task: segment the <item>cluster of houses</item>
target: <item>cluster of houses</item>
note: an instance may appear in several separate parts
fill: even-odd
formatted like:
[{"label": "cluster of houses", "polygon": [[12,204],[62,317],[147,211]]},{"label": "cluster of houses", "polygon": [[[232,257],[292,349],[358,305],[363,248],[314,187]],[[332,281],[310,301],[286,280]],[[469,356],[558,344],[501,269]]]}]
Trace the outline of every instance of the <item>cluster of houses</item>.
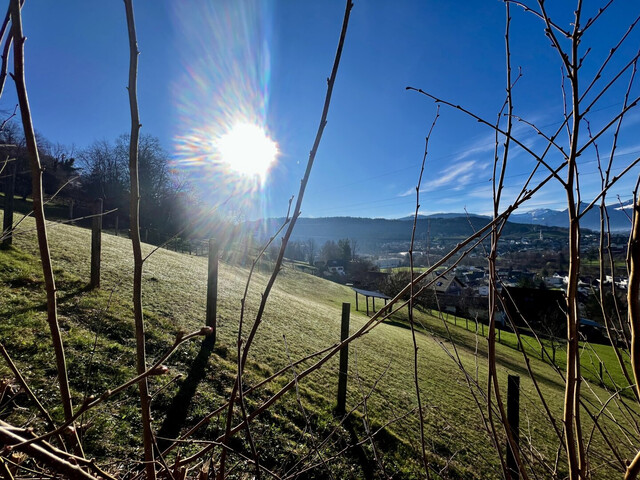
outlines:
[{"label": "cluster of houses", "polygon": [[[566,302],[564,294],[568,281],[567,273],[560,271],[544,276],[526,269],[502,268],[496,272],[500,280],[498,290],[513,311],[521,327],[532,328],[542,334],[555,335],[556,330],[561,337],[565,320]],[[460,265],[446,272],[442,269],[426,277],[422,284],[429,284],[428,291],[421,300],[426,304],[431,302],[437,308],[484,321],[488,319],[489,274],[487,267]],[[363,263],[375,268],[354,270],[352,265],[334,259],[321,266],[321,274],[338,282],[350,285],[355,289],[363,289],[369,291],[383,291],[388,295],[395,295],[389,288],[390,277],[407,265],[407,251],[398,253],[359,259]],[[602,283],[599,278],[582,276],[579,281],[578,289],[582,318],[583,335],[593,341],[600,341],[605,339],[603,326],[587,318],[585,306],[591,296],[596,295],[600,289],[613,284],[620,291],[626,290],[628,278],[607,275]],[[502,312],[503,325],[507,326],[507,312]],[[523,241],[513,243],[521,248],[527,244]],[[417,266],[418,272],[423,270]]]},{"label": "cluster of houses", "polygon": [[[544,336],[560,338],[564,335],[566,303],[564,291],[569,277],[563,272],[558,272],[548,276],[541,277],[532,272],[510,268],[497,271],[500,281],[499,294],[503,297],[506,310],[500,314],[499,321],[505,329],[509,326],[508,315],[512,318],[520,328],[531,329]],[[420,299],[428,308],[438,308],[484,322],[488,321],[488,312],[489,276],[486,268],[474,266],[459,266],[449,271],[441,270],[428,275],[422,280],[421,285],[429,285],[428,292]],[[362,289],[374,291],[385,290],[382,285],[389,280],[392,271],[382,272],[361,272],[357,275],[349,275],[341,264],[327,264],[327,272],[355,289]],[[583,315],[581,319],[581,333],[584,339],[594,342],[608,342],[603,326]],[[601,287],[599,279],[587,277],[580,278],[579,289],[581,306]],[[626,289],[627,279],[607,276],[602,284],[609,285],[615,283],[616,287],[622,290]],[[396,268],[399,259],[385,258],[378,262],[378,267]],[[396,293],[387,289],[386,294],[391,296]]]}]

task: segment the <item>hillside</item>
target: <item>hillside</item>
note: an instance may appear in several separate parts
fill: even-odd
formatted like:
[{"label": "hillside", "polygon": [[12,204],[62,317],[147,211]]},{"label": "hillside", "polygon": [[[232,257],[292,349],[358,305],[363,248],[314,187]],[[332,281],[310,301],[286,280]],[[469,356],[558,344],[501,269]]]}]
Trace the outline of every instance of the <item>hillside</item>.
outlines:
[{"label": "hillside", "polygon": [[[292,391],[251,425],[263,464],[281,475],[302,470],[305,478],[368,478],[381,468],[394,479],[420,477],[419,428],[413,373],[413,347],[410,330],[400,327],[407,315],[401,310],[390,324],[381,324],[351,345],[347,410],[353,413],[345,422],[332,416],[337,382],[337,357],[301,382],[297,394]],[[129,240],[104,234],[103,239],[103,289],[88,292],[90,231],[66,225],[51,224],[50,241],[58,283],[61,321],[76,406],[89,394],[98,394],[133,375],[134,345],[130,300],[132,260]],[[451,326],[423,312],[418,318],[425,328],[418,336],[418,373],[424,409],[428,456],[436,478],[498,478],[499,462],[483,423],[486,382],[486,341],[472,332]],[[219,281],[218,340],[212,355],[200,349],[200,339],[180,349],[168,363],[170,376],[154,377],[152,383],[155,432],[173,438],[223,403],[229,391],[235,370],[239,305],[249,270],[222,262]],[[284,270],[276,282],[250,358],[246,384],[251,386],[295,361],[336,343],[340,335],[340,305],[354,300],[351,289],[296,271]],[[44,298],[31,220],[26,220],[16,238],[15,249],[0,252],[0,296],[0,338],[55,420],[62,415],[56,401],[55,375],[42,302]],[[148,354],[154,359],[171,344],[176,332],[198,330],[204,319],[207,259],[160,249],[145,264],[143,299],[147,324]],[[133,388],[82,419],[86,452],[105,465],[126,465],[139,456],[139,434],[135,392]],[[504,386],[509,372],[522,376],[521,415],[527,439],[536,449],[530,453],[533,470],[544,471],[540,461],[553,462],[558,441],[545,418],[519,351],[498,344],[499,376]],[[561,413],[563,386],[561,375],[534,357],[530,362],[552,412]],[[28,399],[20,395],[13,404],[3,404],[2,419],[19,424],[28,422],[37,429],[43,428],[42,420],[32,420]],[[291,372],[245,398],[251,411],[293,377]],[[248,321],[252,319],[267,276],[257,273],[248,300]],[[588,404],[601,405],[610,395],[593,383],[584,395]],[[197,435],[200,440],[214,439],[222,430],[224,415]],[[597,478],[616,478],[615,465],[601,465]],[[351,332],[366,322],[365,314],[351,311]],[[243,434],[233,447],[245,455],[250,455]],[[596,431],[591,449],[603,449],[602,440]],[[624,456],[633,455],[633,447],[620,443]],[[234,457],[241,471],[251,468],[238,456]],[[10,379],[11,373],[2,363],[0,376]],[[457,349],[446,339],[450,334],[455,340]],[[194,446],[181,451],[185,456]],[[591,428],[587,417],[584,428]]]}]

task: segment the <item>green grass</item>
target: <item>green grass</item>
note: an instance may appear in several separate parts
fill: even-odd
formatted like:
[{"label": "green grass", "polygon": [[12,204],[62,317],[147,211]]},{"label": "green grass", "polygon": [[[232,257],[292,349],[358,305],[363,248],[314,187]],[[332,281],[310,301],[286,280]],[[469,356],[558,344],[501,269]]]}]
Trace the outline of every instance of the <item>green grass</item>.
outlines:
[{"label": "green grass", "polygon": [[[65,220],[69,218],[69,206],[62,199],[57,198],[52,201],[46,202],[44,206],[47,218],[52,219]],[[14,196],[14,215],[23,215],[30,214],[33,210],[33,201],[31,197],[24,199],[20,196]],[[0,204],[4,209],[5,194],[0,191]]]},{"label": "green grass", "polygon": [[[345,445],[364,438],[363,419],[367,419],[373,430],[385,425],[374,441],[388,474],[397,478],[420,478],[419,427],[413,372],[413,344],[403,311],[350,345],[348,409],[357,407],[352,420],[340,426],[332,414],[337,386],[337,357],[301,382],[299,392],[303,412],[293,391],[257,420],[253,429],[263,462],[282,473],[313,449],[316,442],[338,427],[338,434],[320,450],[335,478],[364,478],[375,465],[373,451],[369,443],[336,457]],[[134,345],[131,306],[132,249],[128,240],[108,235],[103,236],[102,290],[88,291],[90,232],[76,227],[52,224],[49,232],[58,288],[60,321],[67,353],[75,406],[88,394],[98,394],[131,376],[134,370]],[[486,339],[471,331],[420,311],[416,317],[424,327],[417,335],[419,358],[418,374],[426,420],[425,429],[428,457],[442,478],[500,478],[498,460],[471,392],[477,395],[486,414],[482,393],[486,388]],[[252,385],[295,360],[335,343],[339,339],[342,302],[355,302],[351,289],[286,267],[277,280],[249,359],[246,385]],[[202,355],[198,341],[181,348],[170,361],[171,375],[152,379],[154,430],[161,431],[167,415],[186,428],[223,402],[234,380],[240,299],[249,270],[222,262],[219,275],[218,338],[213,356]],[[56,420],[60,420],[53,355],[47,327],[43,287],[31,220],[25,221],[13,249],[0,251],[0,337]],[[195,330],[204,323],[207,259],[159,249],[145,264],[143,291],[149,358],[155,358],[169,345],[177,332]],[[104,463],[120,458],[140,458],[140,437],[136,390],[132,389],[83,418],[85,448]],[[506,345],[498,345],[498,375],[505,391],[507,374],[520,374],[522,387],[521,416],[523,436],[536,446],[536,454],[553,464],[558,441],[543,414],[533,385],[527,374],[521,353]],[[560,374],[536,356],[536,346],[531,346],[531,365],[550,408],[557,416],[562,412],[563,384]],[[247,301],[248,321],[254,317],[267,274],[258,272]],[[595,409],[610,396],[594,379],[584,391],[585,401]],[[291,373],[246,399],[250,410],[292,378]],[[1,414],[16,424],[30,420],[30,412],[3,404]],[[214,439],[221,431],[223,419],[214,419],[199,438]],[[616,370],[609,347],[593,347],[612,373]],[[306,478],[327,478],[326,468],[315,454],[310,462],[320,464]],[[596,478],[615,478],[621,475],[609,466],[597,466]],[[368,320],[364,313],[351,311],[351,332]],[[248,452],[244,436],[240,434],[233,446]],[[623,455],[632,456],[635,448],[619,441]],[[597,430],[591,448],[605,451]],[[23,395],[15,400],[20,407],[33,407]],[[515,344],[507,332],[500,333],[502,342]],[[1,365],[0,376],[11,377],[7,367]],[[590,431],[590,420],[585,418],[585,430]],[[37,428],[44,426],[40,420],[31,423]],[[538,465],[537,472],[545,478],[545,471]],[[184,377],[169,383],[177,373]],[[479,385],[469,389],[468,380]]]},{"label": "green grass", "polygon": [[[381,271],[389,273],[408,272],[411,270],[410,267],[406,266],[402,266],[400,267],[393,267],[382,269]],[[414,267],[414,269],[413,269],[415,273],[421,273],[427,270],[429,268],[427,267]]]},{"label": "green grass", "polygon": [[[610,346],[585,342],[580,342],[582,351],[581,360],[582,376],[589,382],[606,385],[606,387],[614,390],[627,388],[629,384],[624,375],[614,351]],[[566,367],[565,363],[566,342],[554,341],[520,332],[521,342],[528,357],[537,359],[564,371]],[[442,311],[441,315],[436,311],[429,311],[430,317],[438,317],[438,321],[427,322],[429,331],[435,332],[439,335],[445,335],[446,331],[442,326],[443,321],[451,326],[484,336],[488,336],[488,326],[477,323],[473,320],[455,316]],[[519,344],[516,334],[507,330],[496,330],[496,341],[501,345],[519,351]],[[627,351],[620,350],[628,372],[631,372],[630,358]],[[623,394],[629,398],[633,398],[632,392],[625,389]],[[403,325],[408,329],[408,322],[404,321]],[[600,363],[602,363],[602,378],[600,374]]]}]

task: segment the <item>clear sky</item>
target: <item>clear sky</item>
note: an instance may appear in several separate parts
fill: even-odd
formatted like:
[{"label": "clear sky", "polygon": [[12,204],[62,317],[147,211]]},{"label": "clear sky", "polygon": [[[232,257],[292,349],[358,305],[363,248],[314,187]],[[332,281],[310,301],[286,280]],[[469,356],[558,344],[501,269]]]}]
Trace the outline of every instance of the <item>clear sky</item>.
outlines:
[{"label": "clear sky", "polygon": [[[288,198],[297,192],[319,120],[344,13],[343,1],[140,0],[134,2],[140,51],[139,92],[142,131],[159,137],[181,173],[188,176],[214,202],[231,192],[244,200],[236,205],[246,217],[285,215]],[[505,98],[505,6],[499,0],[437,0],[407,1],[355,0],[327,125],[302,209],[304,216],[358,216],[394,218],[411,214],[415,208],[415,188],[424,149],[424,139],[437,111],[432,100],[404,88],[412,85],[470,109],[493,122]],[[129,53],[124,7],[121,1],[63,1],[27,0],[23,11],[26,42],[26,75],[35,128],[51,141],[83,148],[95,140],[112,139],[129,130],[127,83]],[[456,212],[488,213],[491,208],[491,168],[495,141],[492,130],[445,106],[431,138],[421,198],[421,213]],[[522,68],[522,76],[514,90],[515,113],[550,133],[559,127],[563,112],[560,60],[544,36],[542,21],[512,5],[511,43],[513,71]],[[212,139],[221,135],[238,118],[260,124],[277,143],[280,155],[263,183],[250,188],[209,160]],[[640,12],[640,2],[618,0],[584,39],[583,51],[593,46],[582,67],[588,79]],[[640,155],[640,114],[631,113],[621,128],[614,172]],[[625,74],[589,117],[593,129],[620,110],[630,74]],[[522,184],[535,162],[516,149],[507,169],[507,200]],[[599,183],[595,153],[589,150],[581,159],[582,198],[588,200]],[[563,195],[555,186],[542,190],[525,209],[563,207]],[[640,36],[634,29],[627,45],[616,53],[612,66],[623,64],[637,52]],[[522,122],[515,127],[518,138],[538,152],[544,147],[540,137]],[[552,2],[567,11],[551,11],[553,20],[569,29],[574,2]],[[609,198],[629,200],[638,175],[637,169]],[[0,107],[10,111],[16,102],[12,83],[9,79]],[[596,14],[596,1],[585,1],[585,17]],[[598,144],[603,157],[611,150],[610,137]],[[635,85],[631,97],[638,96],[640,88]],[[560,161],[557,155],[549,157],[551,164]]]}]

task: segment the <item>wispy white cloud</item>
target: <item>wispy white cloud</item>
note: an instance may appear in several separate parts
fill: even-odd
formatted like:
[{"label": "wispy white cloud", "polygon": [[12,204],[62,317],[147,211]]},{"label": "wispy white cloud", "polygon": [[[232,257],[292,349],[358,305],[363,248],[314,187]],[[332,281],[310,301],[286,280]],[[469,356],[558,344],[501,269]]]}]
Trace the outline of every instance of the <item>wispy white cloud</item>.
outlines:
[{"label": "wispy white cloud", "polygon": [[[433,175],[435,178],[422,182],[421,192],[428,192],[444,186],[455,189],[459,189],[470,183],[474,175],[474,168],[477,168],[478,161],[473,160],[469,160],[452,165]],[[401,194],[402,197],[411,195],[415,193],[415,187]]]},{"label": "wispy white cloud", "polygon": [[481,138],[470,146],[459,152],[456,156],[459,161],[472,156],[476,156],[482,154],[494,151],[495,147],[495,143],[494,136],[492,135]]},{"label": "wispy white cloud", "polygon": [[623,128],[627,128],[636,125],[640,122],[640,114],[636,111],[633,112],[626,115],[622,125],[623,125]]},{"label": "wispy white cloud", "polygon": [[630,145],[622,148],[618,148],[615,152],[616,155],[619,156],[633,155],[638,156],[640,155],[640,144],[633,144],[635,145]]},{"label": "wispy white cloud", "polygon": [[[518,141],[512,143],[512,148],[509,157],[513,159],[518,154],[525,153],[522,147],[517,146],[518,142],[528,148],[532,149],[541,142],[546,146],[547,142],[534,128],[523,122],[514,121],[511,134],[513,138]],[[459,151],[456,156],[457,160],[462,160],[472,156],[476,157],[490,153],[492,158],[496,148],[496,137],[494,132],[489,132],[475,141],[470,145]],[[498,140],[500,149],[506,139],[503,135],[498,135]],[[535,120],[528,119],[529,122],[535,124]]]},{"label": "wispy white cloud", "polygon": [[[452,164],[440,170],[434,170],[430,175],[426,175],[421,187],[421,193],[448,190],[457,192],[465,190],[464,197],[471,196],[477,199],[492,193],[485,183],[491,179],[487,177],[483,177],[493,164],[494,153],[496,148],[496,137],[494,132],[488,132],[476,138],[465,146],[460,148],[449,157],[454,159]],[[525,123],[515,121],[511,132],[518,141],[527,147],[533,149],[542,141],[545,146],[546,142],[535,130]],[[524,149],[512,143],[509,157],[511,166],[516,158],[522,156],[531,157]],[[399,194],[400,197],[415,195],[416,189],[412,187]],[[504,137],[499,135],[498,142],[504,142]],[[468,191],[470,186],[475,187],[472,194]],[[503,144],[499,143],[499,152],[503,148]],[[539,116],[535,120],[543,119]]]}]

